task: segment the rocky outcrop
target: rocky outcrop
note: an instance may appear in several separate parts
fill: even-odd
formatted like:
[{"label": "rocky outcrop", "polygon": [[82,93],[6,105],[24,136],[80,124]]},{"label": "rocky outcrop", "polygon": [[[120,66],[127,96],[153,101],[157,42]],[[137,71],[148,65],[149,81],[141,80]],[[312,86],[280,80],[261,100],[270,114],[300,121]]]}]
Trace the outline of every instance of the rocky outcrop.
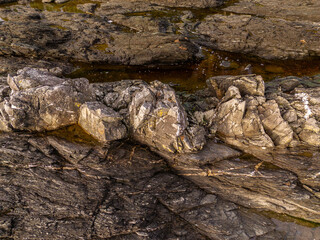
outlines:
[{"label": "rocky outcrop", "polygon": [[162,149],[171,152],[184,152],[195,151],[201,149],[205,143],[204,130],[198,126],[188,128],[188,120],[186,114],[179,101],[173,89],[161,82],[155,81],[149,87],[145,87],[139,92],[135,94],[132,101],[129,106],[130,124],[133,138],[140,142],[146,144],[153,146],[157,149]]},{"label": "rocky outcrop", "polygon": [[80,110],[79,125],[87,132],[101,142],[105,142],[110,141],[117,140],[125,138],[127,134],[127,130],[126,126],[121,122],[122,118],[119,113],[115,112],[112,108],[107,107],[103,104],[98,102],[87,102],[81,106]]},{"label": "rocky outcrop", "polygon": [[0,119],[1,131],[15,130],[38,131],[52,130],[65,126],[77,123],[79,116],[79,109],[82,103],[92,100],[93,95],[87,79],[64,79],[56,77],[52,73],[42,70],[26,68],[18,72],[18,76],[12,77],[8,76],[8,83],[11,89],[11,94],[1,102],[1,117]]},{"label": "rocky outcrop", "polygon": [[203,35],[213,48],[225,51],[249,54],[255,55],[267,59],[302,59],[307,57],[320,55],[318,32],[319,28],[317,24],[305,22],[295,22],[274,18],[261,18],[256,16],[246,15],[223,15],[218,14],[206,17],[204,21],[199,24],[196,29],[197,33]]},{"label": "rocky outcrop", "polygon": [[[217,195],[208,193],[189,181],[170,172],[163,159],[144,148],[130,143],[122,143],[113,142],[109,147],[92,146],[66,141],[60,138],[46,137],[37,137],[27,134],[0,134],[0,141],[0,214],[0,237],[11,239],[79,239],[111,238],[124,239],[130,238],[165,239],[175,238],[194,239],[248,239],[262,237],[269,237],[273,239],[282,239],[285,233],[277,230],[273,221],[261,215],[251,212],[223,199]],[[227,155],[220,155],[222,160]]]},{"label": "rocky outcrop", "polygon": [[[104,19],[106,16],[94,16],[91,14],[87,14],[56,12],[51,12],[47,11],[41,12],[25,6],[21,6],[14,9],[0,10],[0,17],[7,19],[0,26],[0,31],[1,45],[0,56],[9,56],[28,57],[46,59],[52,59],[69,60],[85,62],[102,62],[115,64],[136,65],[161,64],[178,64],[198,59],[199,47],[184,36],[178,36],[172,32],[160,31],[148,33],[142,32],[137,32],[133,27],[131,29],[124,25],[118,24],[109,19]],[[152,18],[148,20],[149,23],[154,24]],[[139,24],[137,19],[132,25]]]},{"label": "rocky outcrop", "polygon": [[[228,147],[217,144],[213,142],[209,142],[202,150],[196,153],[171,156],[167,153],[159,153],[167,159],[171,167],[177,170],[179,174],[191,180],[201,187],[211,193],[216,193],[223,197],[248,208],[255,208],[263,210],[269,210],[280,213],[288,214],[292,216],[300,217],[315,222],[319,222],[320,212],[319,210],[320,204],[317,193],[309,191],[300,185],[298,177],[292,172],[269,165],[254,157],[248,158],[236,158],[240,153]],[[292,165],[291,159],[285,158],[285,154],[282,154],[282,164]],[[274,159],[272,163],[280,165],[276,154],[274,154]],[[300,157],[301,165],[306,164],[307,158]],[[267,152],[261,154],[261,159],[267,159]],[[314,164],[318,164],[314,158]]]},{"label": "rocky outcrop", "polygon": [[[189,126],[187,116],[173,89],[157,80],[149,85],[142,81],[126,81],[99,86],[99,84],[92,87],[86,79],[66,79],[54,76],[52,72],[39,69],[26,68],[17,72],[17,76],[8,76],[8,84],[11,90],[10,96],[6,85],[2,88],[6,95],[0,105],[1,116],[0,121],[1,131],[7,131],[18,130],[37,131],[54,130],[66,126],[78,123],[87,132],[99,141],[104,142],[126,138],[128,129],[132,138],[155,149],[173,152],[187,152],[200,150],[205,144],[205,132],[202,127],[195,125]],[[95,94],[98,101],[92,101]]]}]

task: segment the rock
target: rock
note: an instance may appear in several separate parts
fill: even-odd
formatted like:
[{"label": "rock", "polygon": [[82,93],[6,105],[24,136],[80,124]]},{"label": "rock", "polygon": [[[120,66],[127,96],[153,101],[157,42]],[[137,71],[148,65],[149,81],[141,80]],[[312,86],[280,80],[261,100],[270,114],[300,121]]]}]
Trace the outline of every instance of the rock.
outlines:
[{"label": "rock", "polygon": [[79,4],[78,3],[77,8],[80,10],[87,13],[94,13],[94,12],[98,6],[97,4],[93,3],[86,3],[84,4]]},{"label": "rock", "polygon": [[229,144],[242,148],[243,145],[253,145],[263,147],[273,147],[274,143],[266,133],[263,126],[259,116],[257,108],[260,102],[265,100],[252,97],[246,101],[242,99],[239,91],[237,87],[231,86],[227,91],[225,95],[222,99],[216,111],[216,116],[214,122],[214,126],[216,130],[217,135],[224,141]]},{"label": "rock", "polygon": [[258,0],[254,3],[250,1],[246,0],[241,0],[235,4],[224,9],[224,10],[241,14],[248,14],[269,17],[273,17],[286,19],[294,21],[295,20],[308,21],[319,22],[320,18],[317,13],[320,7],[320,5],[318,1],[313,0],[306,2],[302,0],[288,0],[281,2],[274,0]]},{"label": "rock", "polygon": [[127,130],[126,126],[122,122],[122,117],[116,112],[111,108],[107,107],[103,104],[98,102],[87,102],[80,107],[80,111],[79,124],[85,131],[94,137],[101,142],[116,140],[124,138],[127,134]]},{"label": "rock", "polygon": [[71,0],[54,0],[55,3],[60,4],[65,3]]},{"label": "rock", "polygon": [[[77,123],[79,116],[79,109],[82,103],[92,100],[93,96],[91,88],[87,79],[63,79],[53,76],[49,73],[41,70],[26,68],[18,72],[17,77],[8,77],[8,81],[12,91],[9,98],[6,98],[2,103],[2,117],[1,122],[7,121],[12,129],[16,130],[39,131],[52,130]],[[3,132],[9,129],[4,127]]]},{"label": "rock", "polygon": [[[300,140],[312,146],[319,146],[317,129],[319,124],[320,116],[320,102],[319,87],[315,84],[313,84],[313,78],[306,78],[286,77],[288,78],[276,79],[268,84],[266,91],[267,92],[266,96],[268,99],[275,100],[279,106],[280,112],[284,120],[288,122],[295,135],[295,140]],[[282,88],[283,85],[290,86],[289,88]]]},{"label": "rock", "polygon": [[154,239],[174,239],[181,238],[189,240],[196,239],[202,240],[210,238],[230,239],[234,236],[238,239],[247,239],[263,236],[271,236],[275,239],[283,239],[283,233],[276,230],[272,220],[255,213],[246,210],[214,194],[209,194],[191,182],[169,171],[165,162],[162,158],[143,147],[125,142],[121,143],[113,142],[109,147],[91,146],[68,142],[59,138],[38,137],[28,134],[0,134],[0,207],[1,211],[0,220],[0,237],[36,239],[47,239],[49,234],[51,239],[70,239],[121,238],[123,234],[127,238],[139,239],[143,238]]},{"label": "rock", "polygon": [[266,102],[259,107],[258,108],[260,117],[264,128],[268,134],[272,139],[276,145],[281,145],[286,146],[292,141],[293,137],[293,132],[291,128],[287,122],[281,116],[279,108],[276,102],[272,100]]},{"label": "rock", "polygon": [[146,144],[159,150],[160,149],[171,152],[186,152],[198,150],[202,148],[205,142],[205,138],[200,135],[204,134],[204,131],[198,130],[196,136],[192,133],[196,130],[192,128],[188,129],[188,123],[186,114],[179,101],[173,89],[168,86],[158,81],[154,81],[149,87],[145,86],[138,92],[134,96],[129,106],[130,126],[131,133],[134,139],[144,144]]},{"label": "rock", "polygon": [[[210,193],[217,194],[223,198],[232,199],[233,202],[249,208],[267,209],[279,213],[283,213],[317,222],[319,222],[319,200],[315,195],[304,188],[299,182],[299,178],[292,172],[268,165],[253,157],[244,157],[236,158],[240,153],[226,146],[209,142],[207,146],[200,151],[194,154],[171,154],[163,152],[157,152],[162,156],[166,158],[171,167],[175,169],[180,175],[186,177],[196,184]],[[260,148],[251,146],[247,149],[260,149],[261,158],[267,160],[269,156],[273,156],[272,163],[277,163],[277,158],[278,154],[263,152]],[[292,166],[291,159],[286,158],[286,154],[283,154],[280,161],[286,162],[288,168],[295,168],[298,166]],[[300,166],[304,166],[304,170],[309,159],[305,157],[300,156]],[[319,163],[315,161],[313,167],[319,169]],[[200,221],[202,219],[199,214]],[[211,211],[207,210],[207,213]]]},{"label": "rock", "polygon": [[198,34],[203,36],[204,41],[208,45],[215,49],[226,51],[253,55],[268,59],[302,59],[311,56],[320,56],[320,53],[317,22],[295,21],[290,21],[285,19],[273,18],[265,18],[257,16],[232,14],[228,15],[215,14],[207,16],[195,29]]},{"label": "rock", "polygon": [[207,84],[210,90],[214,92],[217,97],[221,99],[225,94],[230,86],[234,86],[238,88],[242,96],[248,95],[257,96],[264,96],[265,87],[264,86],[264,82],[261,76],[255,75],[245,75],[241,76],[221,76],[209,78],[207,81]]},{"label": "rock", "polygon": [[320,126],[319,122],[315,121],[317,120],[313,118],[308,118],[310,119],[307,119],[303,127],[302,126],[302,130],[299,135],[299,138],[303,141],[313,146],[320,147]]},{"label": "rock", "polygon": [[[20,6],[14,10],[0,11],[0,16],[9,20],[0,25],[0,35],[3,45],[0,52],[0,56],[13,56],[38,59],[55,59],[66,61],[71,60],[85,62],[103,62],[113,64],[136,65],[169,64],[176,64],[189,62],[199,59],[199,46],[191,41],[186,36],[178,35],[167,29],[165,22],[161,21],[158,24],[157,20],[146,18],[150,26],[159,24],[158,31],[151,27],[148,32],[141,32],[137,33],[134,26],[138,25],[143,27],[139,22],[137,17],[131,19],[136,21],[129,25],[132,29],[126,26],[125,22],[121,21],[124,25],[114,23],[109,18],[105,19],[106,13],[100,13],[102,17],[94,16],[89,14],[71,13],[48,11],[39,12],[31,8],[24,6]],[[127,19],[122,17],[120,19]]]}]

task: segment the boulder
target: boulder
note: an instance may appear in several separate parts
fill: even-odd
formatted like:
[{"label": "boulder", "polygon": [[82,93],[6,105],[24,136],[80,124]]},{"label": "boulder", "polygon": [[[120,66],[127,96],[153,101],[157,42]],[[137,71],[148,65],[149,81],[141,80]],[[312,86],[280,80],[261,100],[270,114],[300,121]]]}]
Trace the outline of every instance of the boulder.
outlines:
[{"label": "boulder", "polygon": [[265,131],[259,116],[257,106],[266,100],[263,98],[252,97],[246,100],[242,99],[238,88],[232,85],[228,90],[218,106],[216,116],[214,121],[217,135],[224,141],[227,143],[241,148],[246,145],[253,145],[263,147],[273,147],[274,145],[272,141]]},{"label": "boulder", "polygon": [[307,119],[303,127],[302,126],[302,131],[300,132],[299,137],[300,139],[308,144],[313,146],[320,147],[320,123],[315,120],[317,119],[312,118],[308,118],[310,119]]},{"label": "boulder", "polygon": [[242,96],[248,95],[259,96],[264,96],[265,87],[264,86],[264,82],[261,76],[252,74],[253,75],[231,76],[221,76],[213,77],[208,79],[207,82],[208,87],[212,90],[219,99],[221,99],[227,91],[230,86],[234,86],[238,88]]},{"label": "boulder", "polygon": [[119,113],[101,103],[97,102],[87,102],[80,107],[80,115],[78,123],[85,131],[101,142],[105,142],[124,138],[127,134],[127,130],[126,126],[121,122],[122,118]]},{"label": "boulder", "polygon": [[10,129],[16,130],[37,131],[53,130],[65,126],[74,124],[78,122],[79,114],[79,109],[82,103],[87,101],[91,101],[93,97],[92,90],[87,79],[63,79],[53,76],[47,72],[36,69],[26,68],[18,72],[17,77],[8,77],[8,82],[12,91],[9,97],[5,98],[1,105],[1,117],[0,121],[9,123],[0,125],[7,125],[0,130],[7,131]]},{"label": "boulder", "polygon": [[274,141],[275,145],[280,145],[287,146],[293,139],[293,132],[291,128],[287,122],[282,118],[278,105],[274,100],[270,100],[258,107],[259,114],[264,128],[268,134],[272,139]]},{"label": "boulder", "polygon": [[135,94],[129,106],[130,130],[133,138],[144,144],[146,144],[159,150],[163,150],[171,152],[187,152],[201,149],[205,143],[204,131],[199,126],[195,128],[188,128],[188,121],[186,113],[179,101],[173,89],[169,87],[169,86],[158,81],[154,81],[150,86],[143,86],[143,88]]}]

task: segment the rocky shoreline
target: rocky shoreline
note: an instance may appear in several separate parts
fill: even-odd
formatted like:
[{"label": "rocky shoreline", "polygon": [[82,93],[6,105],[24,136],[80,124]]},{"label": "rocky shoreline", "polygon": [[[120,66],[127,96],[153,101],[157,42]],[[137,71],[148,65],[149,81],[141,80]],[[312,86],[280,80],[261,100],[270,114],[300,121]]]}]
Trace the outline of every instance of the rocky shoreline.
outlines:
[{"label": "rocky shoreline", "polygon": [[[124,0],[94,1],[72,0],[33,1],[0,0],[0,239],[219,239],[238,240],[296,239],[307,240],[320,239],[320,81],[319,68],[307,77],[300,70],[305,66],[319,63],[320,51],[320,6],[317,0],[253,0],[201,0],[194,2],[187,0]],[[76,71],[78,63],[136,67],[161,70],[165,66],[180,69],[195,63],[202,80],[206,77],[206,87],[192,92],[181,92],[160,81],[126,80],[107,82],[90,81],[84,77],[68,78],[67,74]],[[264,66],[265,61],[256,63],[267,72],[284,76],[265,82],[255,66],[232,59],[208,54],[208,51],[223,51],[271,60],[272,65]],[[300,60],[301,65],[293,76],[286,75],[277,63],[284,60]],[[232,75],[217,76],[204,73],[201,64],[206,66],[209,72],[214,72],[212,65],[216,65]]]},{"label": "rocky shoreline", "polygon": [[[310,87],[305,84],[306,80],[295,77],[280,79],[265,84],[262,78],[256,75],[224,76],[210,78],[207,82],[208,88],[196,92],[183,101],[183,94],[180,98],[171,87],[158,81],[148,84],[140,80],[129,80],[117,82],[89,84],[87,79],[68,79],[61,77],[60,69],[44,69],[24,68],[15,75],[3,79],[1,87],[0,122],[1,132],[40,132],[59,129],[72,124],[77,124],[101,144],[96,147],[74,143],[54,137],[37,137],[25,134],[1,135],[4,141],[13,141],[30,147],[17,150],[2,148],[3,170],[14,168],[12,161],[26,161],[25,156],[36,161],[43,161],[31,154],[36,153],[56,161],[61,157],[69,166],[60,166],[59,170],[74,168],[81,174],[94,178],[113,178],[108,166],[109,152],[114,152],[114,141],[129,139],[146,146],[158,155],[158,159],[164,158],[169,166],[182,176],[190,180],[212,197],[212,211],[216,211],[217,196],[246,208],[281,213],[320,224],[319,145],[319,106],[320,102],[319,87]],[[231,221],[218,218],[219,227],[215,221],[207,228],[208,222],[215,213],[201,220],[197,220],[202,211],[209,211],[198,204],[196,212],[181,212],[173,206],[165,206],[191,224],[195,224],[200,234],[213,239],[234,239],[227,236],[234,236],[238,239],[247,239],[271,235],[274,239],[282,239],[281,234],[269,220],[269,225],[264,232],[259,232],[267,226],[255,222],[257,230],[253,233],[245,229],[254,223],[239,222],[240,226],[227,230],[229,224],[221,224],[221,221]],[[96,236],[101,238],[110,237],[115,233],[98,235],[100,230],[94,229],[90,238]],[[92,161],[104,161],[104,167],[97,165],[84,167]],[[246,218],[263,218],[262,222],[267,220],[261,216],[253,217],[252,213],[245,211]],[[127,165],[136,154],[134,145],[128,159]],[[28,171],[34,172],[39,167],[29,163]],[[250,159],[241,158],[242,152],[253,155]],[[108,228],[113,229],[115,223],[109,220]],[[14,212],[8,209],[8,213],[4,215],[15,216]],[[317,82],[318,77],[314,77],[307,82]],[[218,141],[222,141],[235,149],[228,147]],[[101,220],[105,225],[107,221],[103,216]],[[106,173],[95,173],[97,169]],[[113,163],[116,170],[119,163]],[[152,154],[149,149],[144,152]],[[2,181],[9,180],[5,176]],[[131,230],[135,234],[139,234],[135,230]],[[237,205],[231,209],[238,209]]]}]

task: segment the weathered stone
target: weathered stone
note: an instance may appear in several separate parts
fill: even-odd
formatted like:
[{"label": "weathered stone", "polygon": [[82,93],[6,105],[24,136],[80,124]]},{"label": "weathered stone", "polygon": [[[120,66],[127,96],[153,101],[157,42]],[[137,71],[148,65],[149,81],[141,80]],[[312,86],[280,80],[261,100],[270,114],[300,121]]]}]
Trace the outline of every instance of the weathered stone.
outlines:
[{"label": "weathered stone", "polygon": [[126,126],[122,122],[122,117],[116,112],[113,109],[108,107],[101,103],[97,102],[87,102],[81,106],[80,110],[79,125],[88,133],[94,137],[101,142],[116,140],[124,138],[127,134],[127,130]]},{"label": "weathered stone", "polygon": [[27,68],[17,72],[20,74],[14,78],[9,77],[9,84],[13,91],[10,96],[3,101],[2,119],[9,122],[12,129],[19,130],[38,131],[53,130],[65,126],[77,123],[79,116],[79,109],[82,103],[88,101],[92,100],[93,96],[91,88],[87,79],[62,79],[51,75],[40,70]]},{"label": "weathered stone", "polygon": [[237,87],[231,86],[226,93],[218,107],[214,125],[217,133],[220,138],[227,143],[241,148],[244,145],[253,145],[263,147],[273,147],[274,145],[271,139],[265,132],[257,110],[258,102],[255,98],[247,101],[241,99],[241,95]]},{"label": "weathered stone", "polygon": [[80,10],[87,13],[94,13],[95,9],[99,6],[97,4],[93,3],[86,3],[84,4],[79,4],[78,3],[77,8]]},{"label": "weathered stone", "polygon": [[210,89],[214,92],[217,97],[221,99],[225,94],[230,86],[234,86],[238,88],[242,96],[248,95],[259,96],[264,96],[265,87],[264,86],[264,82],[261,76],[253,75],[245,75],[243,76],[223,76],[213,77],[207,80],[207,84],[209,88]]},{"label": "weathered stone", "polygon": [[[254,158],[236,158],[237,152],[227,147],[216,144],[210,144],[210,147],[206,147],[196,154],[182,154],[176,155],[163,152],[163,153],[158,152],[167,159],[169,164],[181,175],[189,179],[210,193],[217,194],[234,202],[250,208],[267,209],[280,213],[283,213],[317,222],[320,222],[319,218],[320,214],[319,209],[320,204],[319,200],[315,194],[307,190],[299,184],[299,180],[297,176],[291,172],[268,165]],[[258,147],[249,146],[246,150],[255,149],[261,153],[262,159],[267,159],[270,155],[263,151]],[[300,156],[299,161],[305,162],[300,164],[302,166],[307,164],[308,158]],[[291,165],[290,160],[285,160],[285,153],[279,161],[285,161],[287,165]],[[272,163],[277,163],[277,155],[271,154],[275,157]],[[318,168],[319,164],[315,162],[313,167]],[[298,166],[286,166],[293,168]],[[232,154],[235,157],[231,158]],[[317,180],[320,177],[316,176]]]},{"label": "weathered stone", "polygon": [[287,122],[282,118],[278,105],[275,101],[271,100],[258,107],[260,117],[264,128],[268,134],[272,139],[276,145],[281,145],[286,146],[292,141],[293,137],[293,132],[291,128]]},{"label": "weathered stone", "polygon": [[59,138],[36,137],[29,134],[1,134],[0,139],[0,207],[1,211],[0,220],[0,236],[6,238],[49,239],[70,239],[93,239],[97,238],[132,239],[173,239],[182,238],[186,240],[216,238],[228,240],[233,238],[242,239],[248,239],[265,235],[272,235],[274,239],[283,239],[282,233],[275,230],[275,226],[270,219],[243,209],[235,204],[225,200],[214,194],[209,194],[191,182],[168,171],[165,161],[145,148],[125,142],[121,144],[114,142],[110,147],[103,149],[99,146],[91,146],[68,142]]},{"label": "weathered stone", "polygon": [[203,36],[205,42],[209,45],[216,49],[225,51],[250,54],[269,59],[302,59],[311,56],[319,56],[320,54],[318,31],[319,30],[318,23],[302,21],[292,21],[276,18],[265,18],[257,16],[232,14],[228,15],[215,14],[207,17],[197,26],[195,31],[199,34]]},{"label": "weathered stone", "polygon": [[[188,123],[186,114],[179,101],[173,89],[168,86],[158,81],[154,81],[149,87],[145,86],[138,92],[134,96],[129,106],[129,109],[131,133],[134,138],[140,142],[156,148],[172,152],[185,152],[198,150],[202,148],[205,142],[203,137],[196,136],[197,140],[193,141],[193,134],[188,133]],[[204,134],[201,131],[197,134]]]},{"label": "weathered stone", "polygon": [[314,118],[310,118],[308,119],[307,119],[303,127],[302,126],[302,130],[299,135],[299,138],[310,145],[320,147],[320,124]]}]

